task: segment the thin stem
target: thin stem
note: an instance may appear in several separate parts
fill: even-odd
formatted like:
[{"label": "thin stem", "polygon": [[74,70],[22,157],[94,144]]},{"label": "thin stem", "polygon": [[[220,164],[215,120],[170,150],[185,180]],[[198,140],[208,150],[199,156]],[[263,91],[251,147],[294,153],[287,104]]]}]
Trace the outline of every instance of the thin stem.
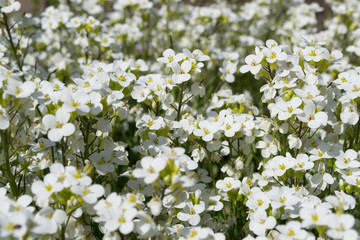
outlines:
[{"label": "thin stem", "polygon": [[88,144],[89,137],[91,124],[91,118],[89,118],[86,126],[84,138],[85,147],[84,154],[84,159],[82,160],[86,160],[89,156],[89,148],[90,144]]},{"label": "thin stem", "polygon": [[183,97],[184,83],[181,83],[180,90],[180,96],[178,109],[177,113],[178,111],[177,117],[177,121],[180,121],[181,115],[181,110]]},{"label": "thin stem", "polygon": [[13,39],[11,34],[11,30],[8,23],[8,19],[6,14],[4,12],[3,14],[5,29],[7,33],[9,39],[11,51],[12,51],[14,56],[16,60],[17,65],[20,71],[22,71],[22,66],[19,58],[18,58],[16,46],[14,44]]},{"label": "thin stem", "polygon": [[10,185],[11,193],[13,198],[16,198],[18,195],[18,189],[15,180],[15,178],[11,171],[9,152],[9,150],[8,137],[9,133],[7,129],[1,132],[1,138],[3,154],[5,161],[5,167],[3,170],[5,176]]},{"label": "thin stem", "polygon": [[61,146],[61,150],[62,160],[64,166],[67,166],[67,163],[65,155],[66,150],[66,146],[63,138],[62,138],[60,146]]}]

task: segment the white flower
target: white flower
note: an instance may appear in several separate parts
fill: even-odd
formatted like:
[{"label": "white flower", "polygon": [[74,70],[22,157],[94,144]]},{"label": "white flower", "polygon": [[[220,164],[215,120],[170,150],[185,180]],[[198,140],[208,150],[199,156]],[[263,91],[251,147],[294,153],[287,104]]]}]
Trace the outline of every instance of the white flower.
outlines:
[{"label": "white flower", "polygon": [[216,183],[216,188],[222,191],[227,192],[233,189],[239,189],[241,185],[241,182],[238,180],[231,177],[227,177],[222,180],[218,180]]},{"label": "white flower", "polygon": [[184,55],[189,58],[195,59],[197,61],[209,61],[210,59],[210,57],[204,54],[201,50],[197,49],[195,49],[192,53],[187,49],[184,48],[183,51]]},{"label": "white flower", "polygon": [[220,233],[214,233],[214,231],[212,229],[208,228],[204,228],[198,226],[194,227],[184,227],[180,229],[179,230],[178,232],[182,237],[178,239],[184,240],[182,239],[195,240],[200,240],[204,239],[215,240],[225,240],[225,238],[224,234]]},{"label": "white flower", "polygon": [[25,209],[30,212],[32,212],[36,209],[32,206],[28,206],[32,203],[33,200],[31,196],[27,195],[21,195],[16,201],[12,202],[12,207],[13,207],[15,211],[20,211]]},{"label": "white flower", "polygon": [[159,176],[159,173],[165,168],[166,164],[167,164],[165,159],[159,157],[155,158],[147,156],[141,159],[141,167],[143,168],[138,168],[134,170],[132,174],[137,178],[144,178],[144,183],[149,184],[157,180]]},{"label": "white flower", "polygon": [[314,101],[315,102],[320,102],[324,100],[324,96],[320,95],[320,91],[318,89],[316,85],[306,85],[301,89],[295,89],[294,91],[298,96],[302,98],[302,100],[306,103]]},{"label": "white flower", "polygon": [[192,65],[190,61],[188,60],[184,60],[180,66],[177,62],[173,62],[171,65],[171,68],[174,73],[172,76],[172,80],[173,80],[175,84],[182,83],[189,80],[191,77],[191,75],[189,73],[192,67]]},{"label": "white flower", "polygon": [[125,88],[126,87],[137,78],[136,77],[134,74],[125,72],[126,71],[119,69],[121,68],[117,68],[114,73],[111,74],[110,77],[113,81],[118,83],[123,87]]},{"label": "white flower", "polygon": [[22,82],[20,80],[16,80],[12,78],[9,78],[8,83],[8,84],[5,89],[5,92],[16,97],[17,98],[25,98],[30,96],[35,90],[35,82],[30,81]]},{"label": "white flower", "polygon": [[150,215],[146,214],[147,213],[143,211],[139,211],[141,212],[138,212],[137,217],[138,219],[133,222],[135,222],[135,226],[136,232],[140,234],[138,237],[141,238],[150,238],[155,235],[157,229],[154,221],[151,217]]},{"label": "white flower", "polygon": [[359,115],[357,111],[356,112],[356,108],[353,104],[349,103],[343,103],[342,108],[342,113],[340,114],[340,118],[343,123],[350,123],[351,125],[355,125],[359,120]]},{"label": "white flower", "polygon": [[288,208],[298,203],[299,201],[300,200],[296,197],[294,195],[291,189],[285,186],[280,187],[282,188],[274,187],[267,193],[269,197],[271,200],[271,207],[272,205],[273,209],[277,209],[283,206],[284,206],[287,208]]},{"label": "white flower", "polygon": [[90,112],[90,108],[87,104],[89,96],[85,91],[79,91],[73,92],[67,89],[64,89],[60,97],[61,101],[63,101],[62,109],[63,109],[67,112],[73,112],[77,110],[78,114],[81,115],[85,115]]},{"label": "white flower", "polygon": [[352,149],[347,149],[345,153],[341,150],[340,149],[340,154],[337,158],[336,156],[336,161],[335,163],[337,168],[343,169],[352,168],[356,168],[360,167],[360,162],[356,160],[358,156],[357,152]]},{"label": "white flower", "polygon": [[70,186],[81,185],[88,186],[91,184],[92,180],[91,178],[84,173],[79,170],[73,166],[67,166],[65,169],[65,179],[64,184],[66,187]]},{"label": "white flower", "polygon": [[326,202],[330,203],[334,208],[339,209],[345,210],[345,211],[349,209],[354,209],[356,205],[356,201],[354,197],[343,192],[335,191],[335,196],[330,195],[325,197]]},{"label": "white flower", "polygon": [[96,211],[98,215],[102,215],[107,214],[107,211],[113,206],[122,206],[120,205],[124,202],[124,198],[118,195],[114,192],[112,192],[104,199],[99,200],[94,206],[94,210]]},{"label": "white flower", "polygon": [[134,228],[134,224],[133,220],[137,214],[137,210],[136,209],[129,206],[126,206],[126,204],[123,204],[123,205],[115,207],[111,207],[107,212],[108,218],[104,224],[104,228],[108,231],[112,232],[118,229],[119,229],[122,234],[128,234],[132,232]]},{"label": "white flower", "polygon": [[324,57],[322,57],[323,49],[317,49],[313,47],[306,47],[303,51],[304,55],[304,59],[309,62],[311,61],[318,62]]},{"label": "white flower", "polygon": [[276,103],[277,107],[279,108],[278,119],[281,120],[285,120],[289,119],[292,115],[297,115],[302,113],[303,111],[297,107],[299,107],[302,103],[302,101],[299,97],[295,97],[290,100],[291,101],[286,102],[280,101]]},{"label": "white flower", "polygon": [[162,207],[162,203],[161,199],[156,196],[154,196],[147,204],[147,205],[150,209],[152,215],[156,216],[160,215]]},{"label": "white flower", "polygon": [[49,207],[45,207],[40,210],[36,215],[33,221],[37,223],[37,224],[33,229],[32,227],[31,231],[37,234],[55,234],[60,226],[62,224],[66,221],[67,217],[66,213],[62,210],[57,209],[55,210]]},{"label": "white flower", "polygon": [[12,0],[2,0],[0,1],[1,11],[5,13],[10,13],[14,11],[18,11],[20,9],[21,5],[18,1]]},{"label": "white flower", "polygon": [[314,167],[314,163],[310,161],[308,155],[304,154],[305,153],[301,153],[297,155],[295,160],[294,163],[295,163],[294,170],[298,171],[303,170],[303,171],[306,170],[312,169]]},{"label": "white flower", "polygon": [[294,166],[294,160],[288,152],[286,155],[286,157],[282,156],[276,156],[272,159],[266,163],[265,170],[263,173],[267,175],[268,177],[275,176],[280,176],[284,175],[286,171]]},{"label": "white flower", "polygon": [[58,177],[54,174],[50,173],[45,176],[43,181],[36,181],[32,184],[31,188],[32,192],[36,195],[38,199],[47,199],[54,193],[62,191],[64,187],[62,183],[58,182]]},{"label": "white flower", "polygon": [[265,210],[269,207],[270,201],[270,200],[266,193],[262,192],[259,188],[259,190],[251,193],[249,197],[247,203],[246,201],[246,206],[252,210],[256,211],[259,210]]},{"label": "white flower", "polygon": [[270,49],[266,48],[265,47],[262,51],[266,57],[266,61],[269,63],[273,63],[277,61],[284,61],[286,59],[287,55],[285,52],[282,52],[282,48],[280,47],[274,47]]},{"label": "white flower", "polygon": [[198,225],[201,219],[200,215],[199,214],[205,211],[205,206],[204,202],[200,201],[200,203],[195,205],[192,202],[188,201],[182,211],[177,214],[177,217],[180,221],[189,222],[190,225],[195,226],[193,225]]},{"label": "white flower", "polygon": [[310,181],[313,186],[313,188],[318,188],[323,191],[326,188],[327,184],[331,184],[330,185],[334,183],[334,177],[330,174],[325,171],[326,166],[325,166],[324,162],[320,162],[316,168],[317,172],[317,173],[310,178]]},{"label": "white flower", "polygon": [[149,128],[151,130],[158,130],[164,126],[164,122],[163,118],[159,116],[154,118],[152,117],[148,114],[144,114],[141,118],[141,119],[143,122],[143,126]]},{"label": "white flower", "polygon": [[263,92],[263,94],[261,98],[262,101],[265,102],[269,100],[274,98],[276,94],[276,90],[275,85],[271,83],[266,83],[268,84],[264,84],[260,89],[260,92]]},{"label": "white flower", "polygon": [[261,62],[263,58],[264,54],[260,52],[257,55],[251,54],[246,57],[245,60],[246,65],[241,66],[240,71],[242,73],[250,72],[255,75],[256,74],[260,71],[262,67]]},{"label": "white flower", "polygon": [[270,157],[271,153],[272,155],[276,155],[278,151],[278,143],[276,142],[276,138],[275,140],[272,135],[268,134],[264,136],[262,141],[258,141],[256,144],[256,148],[262,149],[261,152],[262,156],[266,158]]},{"label": "white flower", "polygon": [[302,142],[298,135],[295,133],[291,134],[289,134],[287,138],[288,140],[288,142],[290,149],[297,148],[295,149],[300,149],[302,145]]},{"label": "white flower", "polygon": [[226,116],[223,120],[223,123],[221,127],[221,128],[224,132],[224,135],[227,137],[232,137],[236,134],[235,133],[239,131],[241,127],[240,123],[234,122],[233,116],[232,115],[228,115],[230,116]]},{"label": "white flower", "polygon": [[353,227],[355,223],[355,219],[352,215],[348,214],[344,214],[340,215],[332,214],[331,217],[328,222],[330,229],[326,232],[328,236],[334,239],[341,239],[354,240],[358,239],[358,233],[354,230],[351,228]]},{"label": "white flower", "polygon": [[275,227],[276,223],[276,221],[274,217],[272,216],[267,216],[267,214],[265,210],[256,210],[251,216],[249,227],[252,232],[253,232],[257,235],[263,235],[267,229],[271,229]]},{"label": "white flower", "polygon": [[285,224],[287,225],[279,225],[275,228],[281,233],[280,239],[284,239],[288,240],[293,239],[305,239],[305,238],[307,234],[305,230],[301,229],[301,225],[300,222],[296,221],[290,221]]},{"label": "white flower", "polygon": [[163,57],[157,58],[157,61],[162,63],[166,63],[169,68],[173,62],[178,62],[184,59],[185,55],[183,53],[175,54],[174,50],[170,49],[166,49],[163,53]]},{"label": "white flower", "polygon": [[210,196],[204,197],[204,201],[207,203],[208,207],[207,206],[207,211],[219,211],[223,209],[224,204],[220,201],[221,197],[220,195],[216,195],[214,196]]},{"label": "white flower", "polygon": [[106,151],[104,150],[99,153],[95,152],[97,153],[92,154],[89,158],[94,166],[97,172],[101,175],[105,175],[110,172],[113,172],[115,168],[112,159],[113,161],[112,152],[110,151]]},{"label": "white flower", "polygon": [[137,100],[138,103],[141,102],[145,101],[150,93],[150,90],[143,84],[135,84],[135,85],[132,92],[131,93],[131,97],[136,100]]},{"label": "white flower", "polygon": [[149,70],[149,68],[144,60],[140,59],[139,59],[137,60],[135,61],[137,62],[132,62],[131,66],[130,64],[130,69],[133,70],[137,70],[142,71],[144,72]]},{"label": "white flower", "polygon": [[313,102],[308,102],[304,107],[303,112],[304,113],[300,114],[297,116],[302,122],[306,122],[310,128],[315,129],[320,127],[326,125],[328,119],[328,115],[325,112],[321,111],[317,111],[315,104],[311,103]]},{"label": "white flower", "polygon": [[212,140],[214,136],[214,135],[218,130],[218,124],[215,122],[210,122],[207,120],[203,120],[199,122],[198,126],[199,128],[194,129],[193,133],[195,136],[202,137],[202,140],[207,142]]},{"label": "white flower", "polygon": [[224,80],[229,83],[233,83],[235,80],[235,78],[233,74],[235,73],[237,68],[237,64],[236,63],[228,62],[225,61],[222,68],[219,69],[219,70],[223,75]]},{"label": "white flower", "polygon": [[146,149],[147,149],[152,156],[156,155],[160,152],[160,148],[163,146],[165,146],[168,144],[168,140],[165,137],[161,136],[158,137],[155,133],[151,132],[148,133],[149,139],[145,140],[143,144]]},{"label": "white flower", "polygon": [[300,216],[302,219],[302,226],[304,227],[308,227],[312,225],[321,226],[326,226],[328,223],[328,216],[331,212],[328,206],[324,204],[317,206],[314,209],[309,207],[304,207],[300,209]]},{"label": "white flower", "polygon": [[0,237],[3,238],[10,239],[10,235],[14,238],[22,239],[26,233],[27,231],[27,226],[26,221],[27,223],[27,218],[25,214],[21,212],[15,212],[17,213],[9,214],[1,214],[0,217]]},{"label": "white flower", "polygon": [[56,142],[60,141],[64,136],[69,136],[73,134],[75,130],[75,126],[71,123],[68,123],[68,122],[70,118],[70,114],[61,108],[56,111],[55,117],[54,115],[52,115],[48,114],[44,116],[42,121],[45,127],[49,129],[50,128],[48,135],[49,140]]},{"label": "white flower", "polygon": [[72,192],[82,197],[82,198],[85,202],[89,204],[93,204],[96,203],[97,199],[103,195],[104,193],[104,189],[101,185],[97,184],[93,184],[95,185],[87,186],[82,185],[78,186],[72,186],[71,189]]}]

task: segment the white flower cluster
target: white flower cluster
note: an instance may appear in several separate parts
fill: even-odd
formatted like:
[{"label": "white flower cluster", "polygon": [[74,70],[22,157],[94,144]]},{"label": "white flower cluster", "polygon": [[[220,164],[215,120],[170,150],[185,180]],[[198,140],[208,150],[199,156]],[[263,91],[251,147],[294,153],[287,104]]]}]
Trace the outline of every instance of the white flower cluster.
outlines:
[{"label": "white flower cluster", "polygon": [[20,3],[15,0],[0,0],[1,23],[0,50],[0,239],[248,239],[360,239],[360,84],[359,1],[326,1],[320,5],[310,1],[255,0],[242,3],[231,1],[216,1],[208,4],[193,1],[135,0],[54,0],[40,15],[18,14]]}]

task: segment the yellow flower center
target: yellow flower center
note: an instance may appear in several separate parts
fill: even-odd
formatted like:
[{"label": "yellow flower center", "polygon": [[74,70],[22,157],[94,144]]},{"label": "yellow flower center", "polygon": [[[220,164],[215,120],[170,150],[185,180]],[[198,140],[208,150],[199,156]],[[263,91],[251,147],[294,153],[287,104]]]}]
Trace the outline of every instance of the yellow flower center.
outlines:
[{"label": "yellow flower center", "polygon": [[189,234],[189,237],[192,238],[197,236],[198,235],[196,231],[197,230],[191,230]]},{"label": "yellow flower center", "polygon": [[83,87],[84,88],[86,88],[90,87],[90,83],[87,81],[85,81]]},{"label": "yellow flower center", "polygon": [[73,177],[78,179],[81,178],[81,171],[77,170],[75,174],[74,173]]},{"label": "yellow flower center", "polygon": [[311,50],[311,53],[310,51],[309,56],[317,56],[316,52],[314,51],[316,50]]},{"label": "yellow flower center", "polygon": [[173,56],[168,56],[168,63],[170,63],[174,61],[174,60]]},{"label": "yellow flower center", "polygon": [[49,184],[47,185],[45,185],[45,189],[49,192],[52,190],[52,186]]},{"label": "yellow flower center", "polygon": [[16,88],[15,92],[18,96],[23,90],[21,88],[17,87]]},{"label": "yellow flower center", "polygon": [[7,232],[8,231],[12,231],[15,230],[15,225],[12,223],[8,223],[6,227]]},{"label": "yellow flower center", "polygon": [[151,166],[150,165],[147,169],[147,172],[153,174],[151,173],[155,173],[155,169]]},{"label": "yellow flower center", "polygon": [[279,169],[284,170],[286,169],[286,167],[284,163],[283,163],[279,165]]},{"label": "yellow flower center", "polygon": [[276,52],[274,51],[272,51],[270,55],[270,58],[273,59],[277,57]]},{"label": "yellow flower center", "polygon": [[126,218],[124,216],[120,216],[118,219],[118,223],[123,224],[126,222]]},{"label": "yellow flower center", "polygon": [[288,229],[287,235],[290,236],[294,236],[295,234],[294,230],[290,228],[291,229]]},{"label": "yellow flower center", "polygon": [[91,192],[88,188],[85,187],[84,191],[83,189],[83,195],[85,196]]},{"label": "yellow flower center", "polygon": [[56,122],[55,128],[63,128],[61,127],[65,124],[57,121]]},{"label": "yellow flower center", "polygon": [[297,163],[297,164],[299,168],[303,168],[304,166],[304,162],[300,162],[302,163]]},{"label": "yellow flower center", "polygon": [[195,215],[196,213],[194,209],[195,208],[192,208],[187,212],[191,215]]},{"label": "yellow flower center", "polygon": [[260,206],[263,204],[264,204],[264,200],[260,199],[257,200],[257,205]]},{"label": "yellow flower center", "polygon": [[210,132],[210,130],[206,128],[204,128],[203,131],[205,135],[208,135]]}]

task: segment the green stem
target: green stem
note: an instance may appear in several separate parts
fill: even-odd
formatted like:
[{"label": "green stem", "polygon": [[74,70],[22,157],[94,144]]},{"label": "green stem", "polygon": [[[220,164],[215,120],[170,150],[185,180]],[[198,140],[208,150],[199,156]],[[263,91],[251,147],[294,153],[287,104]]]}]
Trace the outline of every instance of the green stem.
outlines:
[{"label": "green stem", "polygon": [[9,154],[8,135],[9,134],[7,129],[3,131],[2,130],[1,137],[2,147],[4,159],[5,159],[5,167],[3,171],[6,178],[10,185],[11,193],[13,198],[16,198],[18,195],[18,189],[15,180],[15,178],[11,171],[10,160]]},{"label": "green stem", "polygon": [[180,90],[180,96],[178,109],[177,113],[178,111],[177,117],[177,121],[180,121],[181,115],[181,110],[183,97],[184,83],[181,83]]},{"label": "green stem", "polygon": [[84,162],[87,158],[88,160],[89,154],[89,148],[90,144],[88,144],[89,137],[91,124],[91,119],[89,118],[86,126],[84,138],[85,147],[84,154],[84,160],[83,158]]},{"label": "green stem", "polygon": [[17,50],[15,45],[14,44],[13,39],[11,33],[10,27],[9,27],[7,15],[4,13],[3,12],[3,16],[5,28],[9,39],[8,39],[10,43],[11,51],[12,51],[14,56],[16,60],[17,65],[20,71],[22,71],[22,66],[19,58],[17,54]]},{"label": "green stem", "polygon": [[55,147],[51,146],[51,150],[52,162],[55,163],[55,157],[54,148]]},{"label": "green stem", "polygon": [[63,138],[61,141],[61,149],[62,161],[64,166],[67,166],[67,163],[65,155],[66,150],[66,146]]}]

